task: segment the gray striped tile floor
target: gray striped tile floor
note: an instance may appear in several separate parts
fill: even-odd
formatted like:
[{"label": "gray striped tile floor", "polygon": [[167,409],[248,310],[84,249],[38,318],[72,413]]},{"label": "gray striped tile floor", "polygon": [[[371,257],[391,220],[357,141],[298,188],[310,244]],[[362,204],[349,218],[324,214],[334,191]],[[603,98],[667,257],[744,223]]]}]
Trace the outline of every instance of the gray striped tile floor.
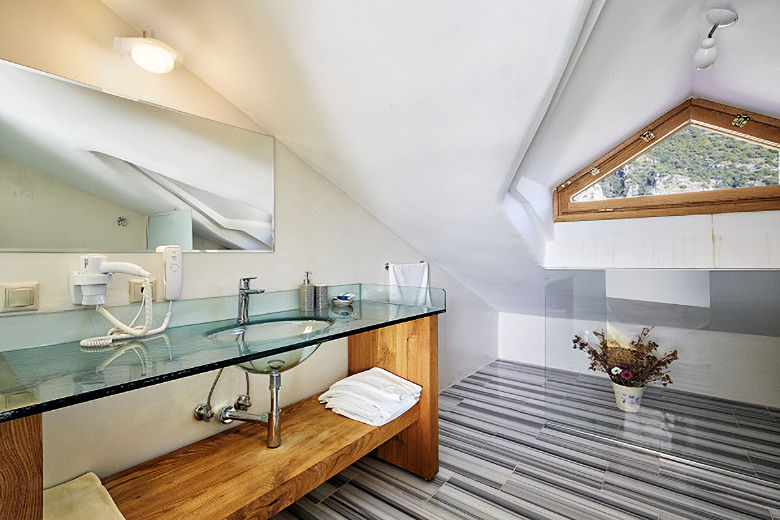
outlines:
[{"label": "gray striped tile floor", "polygon": [[[631,417],[615,409],[610,385],[605,379],[497,360],[443,392],[440,397],[440,473],[430,483],[373,457],[364,458],[278,514],[275,519],[587,519],[780,519],[780,477],[779,462],[780,417],[775,410],[666,390],[648,389],[643,412]],[[675,457],[658,457],[657,452],[672,453]]]}]

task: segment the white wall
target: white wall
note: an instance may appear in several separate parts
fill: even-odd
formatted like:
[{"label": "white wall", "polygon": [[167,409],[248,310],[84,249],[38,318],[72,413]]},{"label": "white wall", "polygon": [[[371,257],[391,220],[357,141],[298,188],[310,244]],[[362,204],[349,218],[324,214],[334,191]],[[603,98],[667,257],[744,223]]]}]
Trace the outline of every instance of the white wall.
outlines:
[{"label": "white wall", "polygon": [[545,316],[509,313],[499,313],[498,322],[498,359],[526,363],[545,367]]},{"label": "white wall", "polygon": [[556,223],[554,240],[548,243],[544,267],[585,268],[589,267],[604,268],[780,268],[780,211],[720,214]]},{"label": "white wall", "polygon": [[[321,283],[386,282],[385,261],[415,261],[425,258],[279,143],[275,146],[276,198],[276,249],[274,253],[185,254],[183,299],[234,294],[239,276],[259,275],[258,286],[271,291],[294,288],[305,270],[313,271],[314,280]],[[0,2],[0,19],[16,21],[0,34],[0,56],[101,87],[150,99],[186,111],[257,130],[256,125],[184,69],[177,69],[178,76],[153,77],[128,66],[124,60],[104,50],[108,38],[130,30],[98,1],[47,2],[39,13],[31,3]],[[193,406],[205,398],[213,374],[204,374],[44,414],[44,479],[49,486],[91,470],[102,476],[214,433],[221,427],[194,422],[191,416]],[[440,317],[439,367],[440,387],[447,386],[497,357],[497,312],[435,265],[431,265],[431,285],[447,289],[448,312]],[[48,311],[69,308],[65,274],[77,264],[77,254],[30,254],[0,253],[1,281],[37,280],[41,282],[41,303]],[[321,390],[346,373],[346,340],[340,340],[322,346],[313,359],[283,376],[282,405]],[[224,405],[241,388],[243,375],[232,369],[216,390],[215,401]],[[138,263],[159,276],[158,258],[152,254],[142,253],[111,256]],[[111,304],[127,302],[125,278],[117,276],[107,296]],[[255,408],[261,410],[268,406],[264,379],[253,379]],[[24,45],[33,38],[37,45]]]},{"label": "white wall", "polygon": [[[0,156],[0,222],[4,223],[0,228],[0,247],[16,249],[63,249],[74,248],[112,250],[138,250],[146,248],[146,235],[147,219],[145,215],[117,205],[19,164]],[[121,227],[116,223],[119,216],[126,217],[126,225]]]},{"label": "white wall", "polygon": [[710,307],[710,276],[709,271],[669,270],[624,269],[618,270],[606,270],[605,277],[606,298],[629,299],[661,303],[702,307]]}]

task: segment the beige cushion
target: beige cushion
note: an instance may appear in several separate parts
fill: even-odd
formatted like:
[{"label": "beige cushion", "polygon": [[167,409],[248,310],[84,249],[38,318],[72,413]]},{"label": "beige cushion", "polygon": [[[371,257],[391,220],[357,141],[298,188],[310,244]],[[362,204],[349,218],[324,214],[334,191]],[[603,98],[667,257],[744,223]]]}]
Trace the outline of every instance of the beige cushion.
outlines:
[{"label": "beige cushion", "polygon": [[66,483],[45,490],[43,494],[44,505],[43,512],[43,520],[125,520],[113,501],[110,495],[102,485],[98,477],[93,473],[88,473],[84,475]]}]

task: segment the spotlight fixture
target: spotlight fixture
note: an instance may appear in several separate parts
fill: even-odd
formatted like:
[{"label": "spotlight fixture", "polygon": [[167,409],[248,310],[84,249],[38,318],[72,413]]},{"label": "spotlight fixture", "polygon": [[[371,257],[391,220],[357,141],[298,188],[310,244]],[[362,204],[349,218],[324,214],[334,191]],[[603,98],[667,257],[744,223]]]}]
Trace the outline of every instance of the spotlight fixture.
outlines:
[{"label": "spotlight fixture", "polygon": [[717,59],[719,53],[714,36],[715,30],[719,27],[725,27],[733,24],[739,19],[735,12],[728,9],[711,9],[706,14],[706,20],[713,25],[706,38],[702,41],[700,48],[696,52],[694,56],[694,63],[697,70],[705,70],[711,68]]},{"label": "spotlight fixture", "polygon": [[174,67],[178,54],[174,49],[165,43],[153,37],[147,37],[145,30],[142,37],[114,37],[114,48],[122,54],[130,57],[138,66],[147,71],[158,74],[167,73],[171,71]]}]

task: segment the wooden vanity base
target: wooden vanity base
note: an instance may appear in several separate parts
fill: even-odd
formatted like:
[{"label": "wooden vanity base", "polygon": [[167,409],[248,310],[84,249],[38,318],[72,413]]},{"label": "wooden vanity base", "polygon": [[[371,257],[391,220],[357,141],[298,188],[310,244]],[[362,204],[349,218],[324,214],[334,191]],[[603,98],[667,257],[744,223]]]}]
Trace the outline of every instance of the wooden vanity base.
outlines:
[{"label": "wooden vanity base", "polygon": [[313,396],[282,410],[282,445],[270,450],[266,445],[267,427],[262,424],[244,424],[108,477],[103,482],[126,520],[200,519],[205,520],[223,519],[268,518],[347,467],[417,421],[419,416],[418,405],[388,424],[376,427],[350,420],[326,409]]},{"label": "wooden vanity base", "polygon": [[42,438],[42,419],[40,414],[0,423],[0,520],[40,520],[43,514],[43,461]]},{"label": "wooden vanity base", "polygon": [[[432,479],[438,471],[437,346],[437,316],[433,315],[359,334],[349,338],[349,372],[354,373],[376,366],[384,368],[423,387],[420,401],[404,414],[386,425],[375,427],[345,418],[325,409],[314,396],[284,408],[282,418],[282,445],[274,450],[266,447],[266,426],[262,424],[244,424],[141,464],[104,479],[104,484],[127,520],[150,519],[198,520],[268,518],[369,453],[427,479]],[[41,415],[0,423],[0,520],[40,520],[42,516],[42,444]]]},{"label": "wooden vanity base", "polygon": [[349,337],[349,374],[363,371],[373,367],[380,367],[423,387],[419,404],[421,417],[417,423],[377,449],[376,456],[431,481],[439,471],[438,450],[438,316],[432,316],[377,329]]}]

